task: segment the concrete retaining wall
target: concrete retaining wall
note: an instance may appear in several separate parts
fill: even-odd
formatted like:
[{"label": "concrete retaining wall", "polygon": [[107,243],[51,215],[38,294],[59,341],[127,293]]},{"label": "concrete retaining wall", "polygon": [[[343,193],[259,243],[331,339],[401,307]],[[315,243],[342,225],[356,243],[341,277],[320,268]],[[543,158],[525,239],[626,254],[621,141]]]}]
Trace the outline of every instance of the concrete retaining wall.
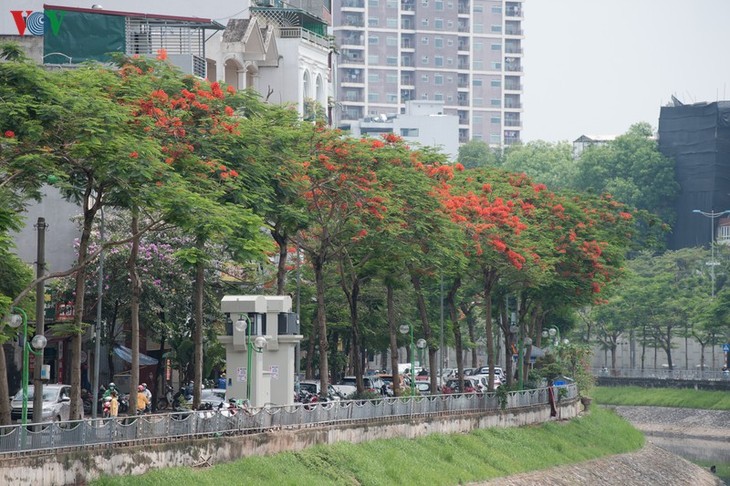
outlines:
[{"label": "concrete retaining wall", "polygon": [[[480,428],[522,426],[551,421],[549,405],[529,408],[456,415],[387,418],[362,424],[345,424],[297,429],[277,430],[245,435],[177,440],[160,440],[110,447],[65,451],[0,458],[0,484],[47,486],[82,484],[104,475],[136,475],[164,467],[210,465],[238,460],[243,457],[268,455],[286,451],[298,451],[315,444],[332,444],[342,441],[357,443],[379,439],[420,437],[433,433],[465,433]],[[576,417],[582,408],[579,400],[562,400],[558,407],[558,419],[570,419]]]},{"label": "concrete retaining wall", "polygon": [[669,379],[638,377],[623,377],[599,376],[596,381],[599,386],[605,386],[609,387],[616,386],[637,386],[647,388],[690,388],[700,390],[730,390],[730,380],[691,380]]}]

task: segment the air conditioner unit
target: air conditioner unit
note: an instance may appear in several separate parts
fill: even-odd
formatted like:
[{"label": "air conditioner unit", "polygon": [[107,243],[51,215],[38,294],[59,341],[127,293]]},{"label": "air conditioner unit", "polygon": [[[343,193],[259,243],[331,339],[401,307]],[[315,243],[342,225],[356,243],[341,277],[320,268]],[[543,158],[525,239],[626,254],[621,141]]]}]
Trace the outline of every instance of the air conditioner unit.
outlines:
[{"label": "air conditioner unit", "polygon": [[168,54],[167,59],[174,65],[181,69],[183,73],[193,75],[202,79],[207,78],[207,63],[205,58],[192,54]]},{"label": "air conditioner unit", "polygon": [[300,326],[297,313],[278,313],[278,335],[296,335],[300,334]]}]

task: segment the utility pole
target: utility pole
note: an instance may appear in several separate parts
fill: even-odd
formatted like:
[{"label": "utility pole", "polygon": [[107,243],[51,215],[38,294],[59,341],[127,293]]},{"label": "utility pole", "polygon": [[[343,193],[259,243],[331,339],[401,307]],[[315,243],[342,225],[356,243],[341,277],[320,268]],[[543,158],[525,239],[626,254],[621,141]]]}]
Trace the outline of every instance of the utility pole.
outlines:
[{"label": "utility pole", "polygon": [[[33,422],[41,422],[43,406],[41,373],[44,362],[44,351],[42,347],[35,353],[35,360],[33,376],[34,389],[33,410]],[[35,226],[37,229],[37,246],[36,275],[37,279],[41,279],[45,272],[45,232],[48,226],[43,217],[39,217]],[[36,285],[36,328],[35,335],[44,335],[45,331],[45,286],[43,281],[39,281]],[[28,346],[25,342],[23,346]]]}]

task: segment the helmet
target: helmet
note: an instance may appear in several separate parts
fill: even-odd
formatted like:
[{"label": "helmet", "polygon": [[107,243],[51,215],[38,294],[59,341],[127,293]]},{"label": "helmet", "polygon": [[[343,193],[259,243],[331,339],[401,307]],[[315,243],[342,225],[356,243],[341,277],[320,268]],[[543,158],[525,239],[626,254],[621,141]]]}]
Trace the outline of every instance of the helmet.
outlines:
[{"label": "helmet", "polygon": [[143,385],[139,385],[138,387],[138,391],[144,391],[144,387]]},{"label": "helmet", "polygon": [[112,382],[109,383],[109,388],[115,388],[116,385]]},{"label": "helmet", "polygon": [[141,385],[143,388],[147,388],[147,384],[146,383],[142,383]]}]

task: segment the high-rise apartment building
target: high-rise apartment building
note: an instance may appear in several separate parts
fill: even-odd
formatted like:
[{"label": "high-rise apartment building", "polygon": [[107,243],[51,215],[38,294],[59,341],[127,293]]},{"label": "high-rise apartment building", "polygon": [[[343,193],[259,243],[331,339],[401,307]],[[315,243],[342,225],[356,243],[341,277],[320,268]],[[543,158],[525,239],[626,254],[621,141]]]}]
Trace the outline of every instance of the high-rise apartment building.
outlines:
[{"label": "high-rise apartment building", "polygon": [[406,100],[440,101],[444,103],[444,114],[458,115],[460,144],[476,138],[495,146],[511,144],[520,140],[522,104],[522,67],[523,17],[522,0],[333,0],[333,27],[339,52],[336,71],[337,103],[335,114],[339,126],[347,126],[350,122],[374,115],[404,113]]}]

